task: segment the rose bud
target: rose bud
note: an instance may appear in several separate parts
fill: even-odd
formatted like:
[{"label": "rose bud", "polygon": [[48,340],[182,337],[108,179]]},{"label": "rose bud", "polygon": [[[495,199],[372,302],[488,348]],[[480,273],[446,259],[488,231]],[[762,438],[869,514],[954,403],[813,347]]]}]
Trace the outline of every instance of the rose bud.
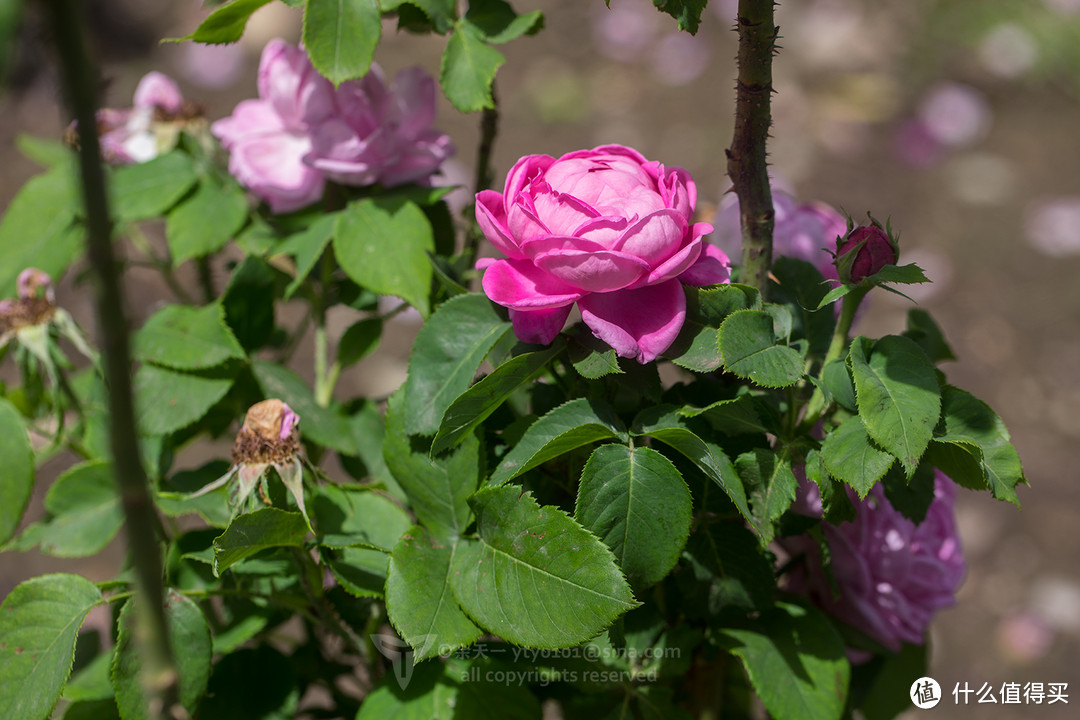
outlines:
[{"label": "rose bud", "polygon": [[866,278],[874,275],[887,265],[895,265],[898,259],[898,248],[894,238],[874,220],[872,225],[856,227],[848,232],[844,238],[838,242],[836,265],[839,277],[845,283],[859,283]]}]

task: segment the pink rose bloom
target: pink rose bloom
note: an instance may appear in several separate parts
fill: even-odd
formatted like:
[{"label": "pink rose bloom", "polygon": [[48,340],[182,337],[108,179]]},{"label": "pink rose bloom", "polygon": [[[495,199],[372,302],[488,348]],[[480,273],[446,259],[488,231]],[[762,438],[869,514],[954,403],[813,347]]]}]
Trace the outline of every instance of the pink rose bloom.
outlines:
[{"label": "pink rose bloom", "polygon": [[622,356],[649,363],[666,350],[677,337],[685,319],[685,296],[681,285],[708,285],[728,282],[730,265],[725,254],[700,239],[713,228],[708,223],[692,223],[697,186],[681,167],[668,170],[627,147],[611,145],[573,152],[556,159],[544,154],[522,157],[508,173],[503,194],[489,190],[477,194],[476,217],[485,236],[507,259],[483,260],[477,266],[486,269],[482,285],[490,300],[509,308],[516,336],[525,343],[548,344],[557,336],[576,302],[589,329]]},{"label": "pink rose bloom", "polygon": [[[810,262],[827,278],[834,280],[837,276],[831,253],[836,248],[836,238],[845,234],[847,230],[845,218],[828,205],[818,202],[799,205],[792,195],[774,186],[772,190],[773,203],[775,215],[773,257],[786,256]],[[722,200],[714,218],[716,229],[710,240],[731,256],[740,257],[742,241],[738,197],[734,192],[729,192]]]},{"label": "pink rose bloom", "polygon": [[[955,604],[955,595],[965,575],[966,567],[952,511],[956,485],[938,470],[935,482],[935,496],[922,523],[917,526],[890,505],[879,482],[862,502],[849,490],[858,514],[854,521],[837,526],[822,523],[839,595],[835,597],[823,570],[815,541],[805,536],[784,540],[784,547],[794,554],[806,553],[806,562],[790,574],[789,590],[807,594],[829,614],[856,628],[894,652],[900,650],[902,643],[923,644],[929,624],[937,611]],[[821,504],[817,487],[802,478],[802,489],[794,511],[820,516]]]},{"label": "pink rose bloom", "polygon": [[312,151],[308,159],[309,164],[333,180],[343,184],[358,185],[380,184],[390,186],[428,179],[454,151],[448,135],[434,129],[436,88],[434,80],[418,67],[400,70],[389,89],[380,68],[374,63],[365,77],[341,84],[336,93],[337,111],[312,128]]},{"label": "pink rose bloom", "polygon": [[181,113],[185,103],[175,81],[160,72],[150,72],[141,79],[135,90],[132,108],[118,109],[105,108],[98,111],[97,119],[103,158],[109,163],[120,165],[147,162],[168,148],[160,147],[154,123]]},{"label": "pink rose bloom", "polygon": [[325,185],[324,175],[303,161],[312,149],[309,126],[330,116],[334,111],[334,90],[332,84],[315,71],[303,50],[275,38],[263,49],[258,75],[259,100],[246,100],[239,103],[230,117],[215,122],[210,129],[230,153],[229,171],[239,182],[268,203],[273,213],[289,212],[309,205],[322,197]]}]

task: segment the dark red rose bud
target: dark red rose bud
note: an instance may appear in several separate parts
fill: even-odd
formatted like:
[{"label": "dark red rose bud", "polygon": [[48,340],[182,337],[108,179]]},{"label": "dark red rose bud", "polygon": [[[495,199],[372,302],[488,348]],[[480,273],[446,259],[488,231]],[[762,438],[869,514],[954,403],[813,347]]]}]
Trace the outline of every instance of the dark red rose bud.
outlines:
[{"label": "dark red rose bud", "polygon": [[879,272],[884,266],[896,264],[898,257],[896,247],[885,230],[879,227],[873,225],[854,228],[840,244],[837,254],[837,266],[840,279],[845,282],[856,283]]}]

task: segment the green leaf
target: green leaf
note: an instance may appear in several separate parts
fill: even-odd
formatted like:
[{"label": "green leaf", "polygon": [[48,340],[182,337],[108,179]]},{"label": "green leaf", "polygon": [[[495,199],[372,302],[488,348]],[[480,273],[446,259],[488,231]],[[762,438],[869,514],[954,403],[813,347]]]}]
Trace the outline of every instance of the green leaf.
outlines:
[{"label": "green leaf", "polygon": [[330,569],[341,586],[351,594],[358,597],[377,597],[382,595],[387,575],[387,565],[390,551],[412,524],[408,514],[395,503],[383,495],[366,488],[356,489],[345,486],[323,485],[313,503],[313,513],[318,519],[319,543],[325,547],[337,549],[332,552],[323,551]]},{"label": "green leaf", "polygon": [[263,550],[273,547],[303,547],[308,530],[307,522],[300,513],[286,511],[272,507],[268,507],[236,517],[222,535],[214,540],[214,575],[218,576],[231,566]]},{"label": "green leaf", "polygon": [[194,191],[168,214],[166,225],[166,238],[172,257],[173,266],[177,267],[186,260],[204,256],[220,250],[241,228],[248,216],[248,203],[239,186],[232,182],[225,183],[208,176],[203,178]]},{"label": "green leaf", "polygon": [[402,10],[402,6],[410,5],[421,10],[436,32],[443,35],[454,26],[456,0],[382,0],[380,4],[384,13]]},{"label": "green leaf", "polygon": [[778,455],[770,450],[759,448],[738,456],[735,463],[738,473],[749,489],[751,509],[756,520],[756,525],[760,530],[762,545],[766,545],[772,540],[774,533],[774,524],[795,500],[798,483],[793,473],[790,459],[785,455]]},{"label": "green leaf", "polygon": [[262,644],[250,649],[244,649],[228,654],[215,663],[205,698],[199,708],[198,720],[294,720],[300,695],[296,675],[290,660],[268,644]]},{"label": "green leaf", "polygon": [[[197,604],[170,587],[166,594],[164,606],[169,633],[169,639],[178,675],[178,698],[182,706],[193,716],[200,700],[205,692],[211,672],[212,644],[210,630],[205,617]],[[141,672],[148,660],[140,650],[141,646],[136,637],[138,632],[134,608],[136,602],[130,601],[123,606],[117,624],[119,629],[111,676],[121,717],[125,720],[148,720],[153,717],[150,713],[147,697],[144,693]]]},{"label": "green leaf", "polygon": [[397,296],[412,305],[425,317],[430,313],[429,297],[433,273],[427,253],[434,250],[434,241],[430,224],[423,212],[415,203],[398,199],[368,198],[353,203],[339,215],[334,231],[334,252],[342,268],[351,279],[361,286],[377,293]]},{"label": "green leaf", "polygon": [[907,327],[903,335],[916,342],[923,350],[934,364],[945,361],[957,359],[940,328],[927,311],[917,308],[912,308],[908,310]]},{"label": "green leaf", "polygon": [[442,59],[440,75],[440,83],[446,96],[458,111],[466,113],[494,107],[491,91],[491,86],[498,68],[506,61],[502,53],[487,44],[472,31],[467,24],[456,28],[449,38]]},{"label": "green leaf", "polygon": [[157,217],[165,213],[190,191],[199,178],[190,155],[180,151],[172,151],[145,162],[118,167],[113,170],[109,187],[116,217],[121,221],[134,221]]},{"label": "green leaf", "polygon": [[923,270],[915,264],[909,264],[904,266],[886,265],[879,272],[868,278],[864,278],[863,282],[871,281],[877,283],[883,283],[887,282],[905,284],[917,284],[931,282],[925,275]]},{"label": "green leaf", "polygon": [[[899,653],[882,658],[879,662],[871,661],[868,666],[856,667],[853,672],[852,686],[867,688],[865,696],[858,704],[866,720],[891,720],[912,707],[910,692],[914,682],[928,674],[928,645],[915,645],[905,643]],[[875,671],[872,682],[861,682],[859,677],[864,668]]]},{"label": "green leaf", "polygon": [[0,717],[12,720],[44,720],[53,708],[71,671],[78,631],[90,609],[105,603],[101,593],[93,583],[79,576],[64,574],[53,574],[32,578],[15,587],[0,606]]},{"label": "green leaf", "polygon": [[857,401],[855,388],[846,360],[838,359],[829,362],[823,367],[821,375],[821,382],[832,398],[839,406],[852,412],[857,412]]},{"label": "green leaf", "polygon": [[708,0],[653,0],[655,6],[660,10],[668,14],[677,20],[679,29],[688,32],[692,35],[697,33],[702,12],[706,6]]},{"label": "green leaf", "polygon": [[228,499],[231,488],[225,486],[196,497],[189,496],[229,472],[230,463],[224,460],[213,460],[197,468],[179,471],[166,479],[155,497],[155,503],[160,511],[166,515],[174,517],[192,513],[196,513],[213,527],[224,528],[229,524],[232,514],[228,504]]},{"label": "green leaf", "polygon": [[803,356],[793,348],[775,344],[773,316],[762,310],[741,310],[730,315],[722,324],[719,333],[719,349],[726,369],[741,378],[750,380],[760,386],[777,388],[791,386],[803,376]]},{"label": "green leaf", "polygon": [[678,411],[680,415],[688,418],[699,417],[706,421],[714,430],[729,436],[750,433],[750,434],[770,431],[762,422],[751,397],[744,395],[733,399],[721,400],[702,408],[685,407]]},{"label": "green leaf", "polygon": [[295,257],[297,273],[285,290],[284,299],[289,300],[299,288],[310,273],[333,237],[339,214],[335,212],[322,215],[305,230],[291,235],[276,248],[276,252],[288,254]]},{"label": "green leaf", "polygon": [[56,281],[64,271],[82,250],[82,228],[72,225],[80,208],[79,201],[69,173],[71,166],[64,162],[48,172],[31,178],[18,192],[7,207],[0,222],[0,297],[15,297],[17,276],[27,267],[35,267],[47,273]]},{"label": "green leaf", "polygon": [[934,366],[916,342],[901,336],[887,336],[874,343],[872,352],[868,352],[869,341],[864,338],[855,338],[847,355],[856,391],[859,414],[868,434],[879,446],[899,459],[910,477],[914,472],[931,438],[941,410],[941,395]]},{"label": "green leaf", "polygon": [[505,456],[489,481],[489,486],[498,486],[545,462],[577,448],[604,440],[615,440],[628,441],[626,430],[612,409],[600,400],[585,398],[579,398],[568,402],[550,411],[530,426],[517,443]]},{"label": "green leaf", "polygon": [[381,14],[378,0],[308,0],[304,14],[303,29],[303,44],[316,70],[336,85],[364,76],[368,71],[381,35]]},{"label": "green leaf", "polygon": [[856,516],[856,510],[846,490],[845,485],[830,476],[820,452],[816,450],[811,450],[806,454],[805,471],[807,479],[817,485],[822,500],[823,518],[826,522],[836,525],[854,520]]},{"label": "green leaf", "polygon": [[382,318],[374,317],[360,320],[349,327],[342,336],[338,345],[338,363],[343,368],[353,365],[375,350],[379,343],[383,327]]},{"label": "green leaf", "polygon": [[23,133],[16,136],[15,141],[15,146],[24,157],[47,169],[63,163],[69,163],[73,165],[76,161],[74,151],[63,142],[49,138],[44,138]]},{"label": "green leaf", "polygon": [[179,40],[191,40],[207,44],[221,44],[237,42],[243,34],[246,25],[252,14],[272,0],[235,0],[230,3],[217,8],[204,20],[194,32]]},{"label": "green leaf", "polygon": [[764,610],[771,605],[775,582],[772,566],[761,552],[758,539],[744,527],[726,522],[701,525],[691,536],[684,553],[695,581],[690,592],[704,592],[708,614],[713,618],[726,609],[737,608],[747,612]]},{"label": "green leaf", "polygon": [[400,393],[393,395],[388,404],[383,454],[389,469],[408,497],[410,506],[417,517],[429,530],[444,538],[455,537],[463,532],[471,521],[472,515],[468,500],[478,486],[482,472],[481,444],[474,435],[470,435],[453,451],[438,457],[432,457],[426,442],[411,440],[406,433]]},{"label": "green leaf", "polygon": [[844,654],[844,643],[825,616],[814,608],[779,602],[774,608],[737,627],[723,628],[718,634],[721,645],[741,659],[754,687],[770,715],[778,720],[837,720],[843,714],[850,676],[850,666]]},{"label": "green leaf", "polygon": [[827,434],[822,445],[821,454],[829,474],[856,490],[861,498],[865,498],[875,483],[883,477],[894,461],[894,457],[873,444],[858,416],[849,418]]},{"label": "green leaf", "polygon": [[558,338],[552,346],[544,350],[522,354],[502,364],[491,373],[463,393],[447,408],[431,448],[432,454],[438,454],[455,446],[499,407],[512,393],[544,371],[552,359],[563,350],[564,342]]},{"label": "green leaf", "polygon": [[441,540],[424,528],[417,526],[410,529],[395,546],[390,558],[389,571],[386,583],[386,602],[389,619],[402,638],[413,647],[417,662],[469,645],[479,639],[481,631],[465,614],[458,605],[450,589],[450,574],[457,541],[456,537],[449,542]]},{"label": "green leaf", "polygon": [[465,24],[486,42],[493,44],[502,44],[515,39],[524,34],[534,34],[543,28],[543,15],[539,10],[519,16],[505,0],[472,0],[464,17]]},{"label": "green leaf", "polygon": [[275,327],[274,307],[277,296],[277,274],[260,256],[248,255],[234,270],[221,301],[224,311],[225,321],[242,348],[249,353],[260,349],[271,341]]},{"label": "green leaf", "polygon": [[[942,395],[942,416],[934,438],[936,444],[949,444],[971,458],[965,462],[975,464],[985,483],[996,499],[1011,502],[1019,506],[1019,501],[1014,488],[1019,484],[1027,484],[1018,453],[1010,441],[1010,435],[1003,422],[991,408],[969,393],[953,386],[945,386]],[[970,487],[970,484],[962,482],[960,474],[947,464],[935,463],[952,478],[956,471],[955,481]]]},{"label": "green leaf", "polygon": [[85,557],[97,554],[108,544],[120,529],[124,520],[111,463],[103,461],[91,461],[71,468],[62,474],[50,488],[45,499],[45,508],[50,516],[32,531],[43,553],[59,557]]},{"label": "green leaf", "polygon": [[931,464],[925,462],[920,464],[913,477],[909,479],[894,465],[886,474],[882,482],[886,498],[897,511],[917,525],[922,523],[935,496],[935,471]]},{"label": "green leaf", "polygon": [[515,644],[541,648],[572,647],[592,638],[620,615],[637,605],[609,549],[559,509],[539,506],[530,494],[510,486],[478,491],[471,502],[477,517],[479,540],[461,540],[454,555],[451,571],[451,585],[460,606],[479,626]]},{"label": "green leaf", "polygon": [[164,435],[186,427],[203,417],[228,391],[233,383],[233,372],[214,370],[196,374],[175,371],[146,363],[135,374],[133,385],[135,394],[137,419],[140,432],[147,435]]},{"label": "green leaf", "polygon": [[3,472],[0,476],[0,546],[13,536],[18,527],[31,495],[34,481],[34,458],[28,435],[21,416],[14,406],[4,398],[0,397],[0,464],[3,468]]},{"label": "green leaf", "polygon": [[510,331],[512,325],[497,313],[496,308],[482,293],[455,297],[441,305],[421,329],[412,348],[404,397],[405,427],[409,434],[434,435],[444,414],[454,400],[468,389],[480,365],[492,347]]},{"label": "green leaf", "polygon": [[577,496],[574,517],[584,528],[591,531],[611,549],[632,587],[642,589],[661,581],[677,562],[689,534],[692,511],[692,495],[672,462],[656,451],[646,447],[632,448],[617,443],[597,447],[583,470]]},{"label": "green leaf", "polygon": [[756,522],[749,509],[742,480],[728,457],[718,445],[705,441],[686,426],[684,418],[670,406],[660,406],[641,411],[634,421],[631,434],[637,436],[650,436],[670,446],[692,462],[724,491],[741,514],[761,533],[761,528],[756,526]]},{"label": "green leaf", "polygon": [[353,455],[357,453],[356,441],[349,419],[332,407],[324,407],[317,404],[309,387],[298,375],[279,364],[255,360],[252,364],[252,369],[261,390],[266,398],[278,398],[290,406],[300,417],[299,427],[302,436],[324,447],[332,449],[347,455]]},{"label": "green leaf", "polygon": [[851,284],[840,284],[827,292],[822,298],[817,306],[816,310],[820,310],[830,305],[858,288],[858,286]]},{"label": "green leaf", "polygon": [[615,350],[594,335],[581,323],[574,325],[567,333],[568,339],[568,356],[574,368],[582,377],[593,380],[612,374],[622,374],[624,370],[620,368]]},{"label": "green leaf", "polygon": [[760,308],[762,304],[759,292],[753,287],[736,284],[728,284],[713,288],[683,287],[687,297],[686,319],[678,337],[664,355],[678,365],[696,372],[711,372],[719,368],[722,363],[719,351],[719,329],[725,319],[732,313],[738,310]]},{"label": "green leaf", "polygon": [[809,262],[789,257],[778,257],[772,268],[772,273],[780,282],[772,296],[777,302],[786,301],[794,313],[796,336],[806,338],[809,344],[808,351],[810,355],[824,355],[828,349],[836,323],[836,313],[831,310],[816,310],[829,288],[821,272]]},{"label": "green leaf", "polygon": [[180,370],[194,370],[214,367],[230,359],[246,359],[244,351],[225,323],[224,310],[219,303],[197,308],[183,305],[168,305],[150,317],[133,338],[132,354],[134,359],[141,362],[149,362]]}]

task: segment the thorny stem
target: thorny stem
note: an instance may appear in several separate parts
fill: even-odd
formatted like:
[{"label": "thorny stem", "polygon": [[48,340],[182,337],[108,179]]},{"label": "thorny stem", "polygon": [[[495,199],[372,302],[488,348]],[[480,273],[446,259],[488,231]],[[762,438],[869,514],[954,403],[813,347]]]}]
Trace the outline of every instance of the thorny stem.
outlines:
[{"label": "thorny stem", "polygon": [[112,229],[97,130],[94,90],[98,85],[97,76],[84,47],[82,28],[85,21],[82,4],[71,0],[51,0],[51,21],[68,103],[78,125],[81,185],[84,199],[89,262],[96,277],[96,311],[102,339],[104,375],[108,386],[109,431],[113,464],[125,516],[129,547],[137,581],[142,619],[146,626],[144,682],[150,698],[150,716],[156,718],[187,718],[187,713],[178,701],[177,675],[168,636],[168,627],[163,605],[162,566],[156,528],[160,528],[141,461],[136,431],[127,322],[117,264],[113,253]]},{"label": "thorny stem", "polygon": [[771,122],[772,62],[778,30],[774,23],[774,0],[739,0],[737,26],[739,37],[737,95],[734,137],[727,152],[728,172],[739,200],[741,218],[743,255],[740,281],[757,288],[765,298],[768,288],[768,274],[771,266],[774,211],[767,169],[767,139]]}]

